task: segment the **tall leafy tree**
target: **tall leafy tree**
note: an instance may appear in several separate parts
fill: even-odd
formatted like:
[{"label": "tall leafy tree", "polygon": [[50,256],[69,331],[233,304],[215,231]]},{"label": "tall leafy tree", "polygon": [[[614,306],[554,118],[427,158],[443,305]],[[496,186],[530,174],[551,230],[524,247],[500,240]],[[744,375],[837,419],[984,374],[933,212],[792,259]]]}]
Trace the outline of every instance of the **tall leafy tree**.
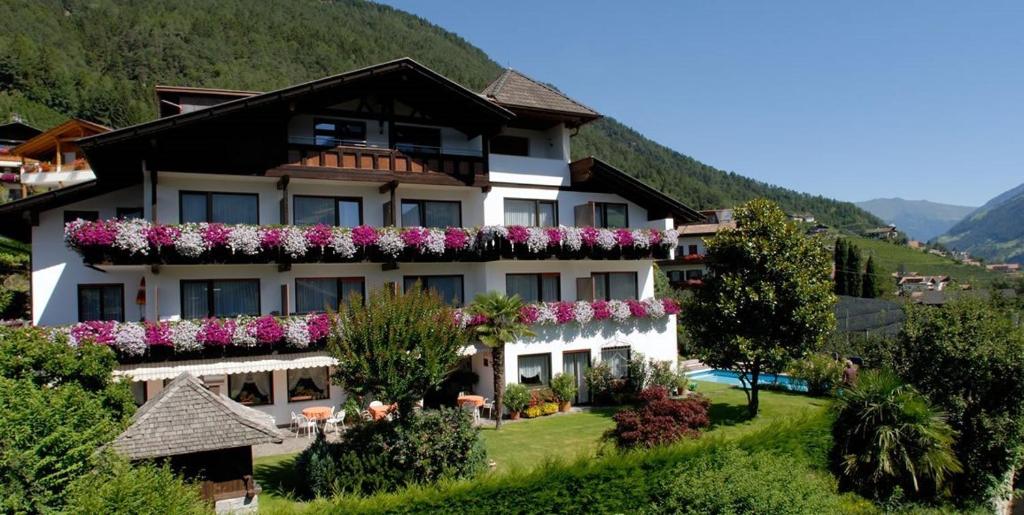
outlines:
[{"label": "tall leafy tree", "polygon": [[847,246],[846,271],[844,275],[846,283],[846,294],[855,297],[862,297],[862,276],[863,264],[860,249],[855,245],[851,243]]},{"label": "tall leafy tree", "polygon": [[719,232],[707,242],[707,264],[711,273],[704,286],[687,300],[683,315],[699,358],[712,367],[738,370],[745,386],[750,416],[756,416],[759,405],[759,381],[764,373],[781,373],[789,363],[821,348],[827,336],[835,327],[833,286],[830,276],[828,252],[816,240],[806,237],[796,224],[792,223],[777,205],[760,198],[743,205],[735,211],[736,229]]},{"label": "tall leafy tree", "polygon": [[873,256],[869,256],[866,263],[866,267],[862,283],[862,296],[866,298],[879,298],[882,294],[882,281],[874,262]]},{"label": "tall leafy tree", "polygon": [[846,295],[846,273],[847,243],[845,239],[839,238],[835,242],[833,258],[834,271],[835,291],[836,295]]},{"label": "tall leafy tree", "polygon": [[505,379],[504,374],[504,346],[526,337],[534,336],[528,325],[520,321],[519,316],[523,303],[518,295],[509,296],[493,291],[478,295],[470,309],[474,314],[483,316],[484,322],[476,326],[476,334],[480,341],[491,349],[496,411],[498,415],[496,421],[496,430],[500,429],[504,404]]}]

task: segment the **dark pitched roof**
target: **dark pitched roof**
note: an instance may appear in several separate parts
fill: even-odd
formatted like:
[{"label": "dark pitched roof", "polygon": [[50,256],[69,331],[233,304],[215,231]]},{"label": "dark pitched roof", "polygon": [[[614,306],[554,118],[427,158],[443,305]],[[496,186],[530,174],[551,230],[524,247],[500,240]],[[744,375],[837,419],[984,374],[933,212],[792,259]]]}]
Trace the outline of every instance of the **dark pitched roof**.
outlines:
[{"label": "dark pitched roof", "polygon": [[598,112],[558,91],[552,87],[535,80],[513,69],[507,69],[504,73],[482,90],[481,94],[501,105],[517,111],[517,108],[567,114],[579,118],[582,124],[601,117]]},{"label": "dark pitched roof", "polygon": [[37,217],[39,212],[87,199],[111,191],[100,187],[95,179],[81,183],[56,189],[27,197],[0,205],[0,216],[6,223],[0,224],[0,234],[10,237],[19,241],[28,242],[31,234],[31,222]]},{"label": "dark pitched roof", "polygon": [[44,132],[19,120],[14,120],[7,123],[0,124],[0,141],[24,141]]},{"label": "dark pitched roof", "polygon": [[672,217],[677,225],[692,222],[705,221],[705,216],[644,182],[611,165],[593,157],[586,157],[570,163],[571,181],[575,189],[613,192],[645,208],[648,212],[649,220]]},{"label": "dark pitched roof", "polygon": [[270,442],[281,443],[282,437],[269,416],[247,407],[209,390],[195,377],[187,373],[183,373],[166,386],[158,395],[146,402],[136,413],[130,426],[112,442],[113,448],[119,453],[131,459],[145,459],[248,446]]}]

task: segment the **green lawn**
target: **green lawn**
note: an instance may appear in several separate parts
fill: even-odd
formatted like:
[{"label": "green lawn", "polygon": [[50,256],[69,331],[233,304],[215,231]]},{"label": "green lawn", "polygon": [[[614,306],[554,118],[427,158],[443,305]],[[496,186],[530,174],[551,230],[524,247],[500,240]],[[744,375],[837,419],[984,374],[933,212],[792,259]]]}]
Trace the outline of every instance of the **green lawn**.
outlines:
[{"label": "green lawn", "polygon": [[[611,417],[616,408],[602,408],[588,412],[552,416],[506,424],[500,432],[485,428],[483,435],[489,457],[497,463],[496,473],[503,473],[510,470],[534,467],[548,460],[567,460],[583,454],[593,455],[600,448],[602,434],[614,425]],[[710,413],[712,424],[706,434],[730,438],[761,428],[775,421],[804,414],[813,414],[826,409],[829,401],[802,395],[777,392],[761,392],[761,413],[754,421],[746,417],[746,399],[742,390],[721,384],[699,381],[698,391],[708,397],[712,403]],[[256,477],[265,490],[260,497],[261,511],[269,513],[302,511],[302,504],[288,499],[288,494],[295,479],[292,469],[293,455],[283,455],[255,459]]]}]

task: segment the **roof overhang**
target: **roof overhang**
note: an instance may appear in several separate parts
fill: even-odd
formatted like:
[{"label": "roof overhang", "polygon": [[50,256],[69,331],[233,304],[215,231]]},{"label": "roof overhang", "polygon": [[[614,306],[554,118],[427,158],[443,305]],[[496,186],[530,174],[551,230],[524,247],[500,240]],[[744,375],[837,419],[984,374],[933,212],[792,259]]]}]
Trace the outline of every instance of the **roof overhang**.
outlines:
[{"label": "roof overhang", "polygon": [[26,197],[15,201],[0,205],[0,218],[6,223],[0,224],[0,234],[20,241],[29,242],[31,233],[31,227],[37,223],[40,212],[83,200],[111,191],[110,189],[100,187],[95,179],[89,181]]},{"label": "roof overhang", "polygon": [[110,128],[93,122],[72,118],[23,142],[10,150],[11,154],[28,158],[41,158],[45,154],[55,150],[58,141],[75,141],[88,136],[109,132]]},{"label": "roof overhang", "polygon": [[582,190],[603,191],[613,192],[639,205],[647,210],[649,220],[672,218],[675,225],[704,220],[704,215],[638,179],[594,157],[586,157],[570,163],[571,180],[573,188]]},{"label": "roof overhang", "polygon": [[324,352],[310,352],[306,353],[286,354],[258,357],[231,357],[221,358],[121,365],[115,368],[113,373],[115,377],[129,379],[133,381],[143,381],[173,379],[186,372],[198,377],[213,375],[225,375],[309,368],[331,367],[337,365],[337,360]]}]

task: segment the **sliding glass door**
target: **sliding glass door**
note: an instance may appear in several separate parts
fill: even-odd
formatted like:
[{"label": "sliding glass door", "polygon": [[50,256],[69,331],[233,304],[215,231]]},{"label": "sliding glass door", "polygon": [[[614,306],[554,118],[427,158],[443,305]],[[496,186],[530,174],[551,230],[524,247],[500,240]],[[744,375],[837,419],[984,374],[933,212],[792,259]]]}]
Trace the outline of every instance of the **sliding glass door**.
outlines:
[{"label": "sliding glass door", "polygon": [[590,352],[586,350],[582,351],[568,352],[563,353],[563,373],[572,374],[575,378],[578,389],[576,396],[573,403],[578,404],[588,403],[590,399],[589,393],[585,379],[585,374],[590,366]]}]

